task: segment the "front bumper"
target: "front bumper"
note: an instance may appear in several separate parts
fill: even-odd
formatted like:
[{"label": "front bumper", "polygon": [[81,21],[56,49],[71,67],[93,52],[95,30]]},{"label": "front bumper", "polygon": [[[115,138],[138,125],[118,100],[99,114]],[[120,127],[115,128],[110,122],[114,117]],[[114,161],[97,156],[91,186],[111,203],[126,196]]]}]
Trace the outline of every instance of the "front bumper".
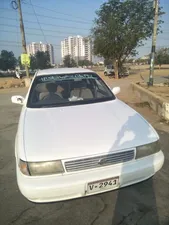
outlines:
[{"label": "front bumper", "polygon": [[[66,200],[74,198],[88,196],[86,192],[87,188],[87,183],[95,181],[109,178],[114,177],[119,177],[119,188],[133,184],[147,179],[155,174],[159,170],[160,170],[164,162],[164,156],[162,151],[155,154],[138,160],[134,160],[127,163],[104,167],[90,170],[82,171],[74,173],[67,173],[60,175],[55,175],[36,177],[26,176],[22,174],[17,167],[17,179],[19,188],[21,192],[25,197],[31,201],[36,202],[50,202],[57,201]],[[95,194],[101,193],[100,191]]]}]

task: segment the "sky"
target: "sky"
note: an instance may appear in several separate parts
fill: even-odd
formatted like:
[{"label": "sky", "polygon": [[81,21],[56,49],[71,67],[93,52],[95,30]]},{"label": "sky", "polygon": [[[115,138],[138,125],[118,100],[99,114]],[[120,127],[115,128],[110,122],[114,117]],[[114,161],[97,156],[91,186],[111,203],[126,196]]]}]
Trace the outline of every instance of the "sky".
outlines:
[{"label": "sky", "polygon": [[[61,59],[61,49],[60,42],[65,38],[71,35],[77,35],[86,36],[90,34],[90,31],[93,25],[93,21],[95,17],[95,12],[105,0],[21,0],[22,4],[23,17],[25,29],[26,36],[26,40],[27,44],[34,42],[52,43],[54,47],[55,62],[59,63]],[[19,26],[19,22],[18,11],[12,8],[10,4],[12,0],[0,0],[0,51],[3,49],[10,51],[13,51],[16,57],[20,55],[22,51],[21,46],[21,38]],[[169,47],[169,0],[160,0],[160,4],[165,12],[162,18],[164,20],[164,24],[162,26],[163,33],[157,36],[157,47]],[[138,51],[138,57],[145,55],[150,53],[151,49],[151,39],[146,41],[144,46],[137,49]],[[31,2],[34,6],[32,8]]]}]

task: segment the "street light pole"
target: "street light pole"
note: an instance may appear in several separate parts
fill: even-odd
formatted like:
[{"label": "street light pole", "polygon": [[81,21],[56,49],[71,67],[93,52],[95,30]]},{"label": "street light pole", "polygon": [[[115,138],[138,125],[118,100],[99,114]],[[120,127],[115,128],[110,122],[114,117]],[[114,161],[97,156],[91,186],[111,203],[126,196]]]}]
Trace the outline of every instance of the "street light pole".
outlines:
[{"label": "street light pole", "polygon": [[[22,50],[24,54],[27,54],[26,43],[26,41],[24,27],[22,13],[21,5],[21,1],[19,0],[17,1],[17,5],[19,14],[20,25],[20,29],[22,40]],[[29,72],[28,67],[25,63],[26,76],[29,77]]]},{"label": "street light pole", "polygon": [[159,3],[158,1],[160,0],[154,0],[154,25],[153,30],[152,45],[151,53],[150,66],[149,80],[148,84],[149,86],[153,86],[153,82],[154,70],[154,64],[155,56],[156,42],[157,34],[158,18],[158,13]]}]

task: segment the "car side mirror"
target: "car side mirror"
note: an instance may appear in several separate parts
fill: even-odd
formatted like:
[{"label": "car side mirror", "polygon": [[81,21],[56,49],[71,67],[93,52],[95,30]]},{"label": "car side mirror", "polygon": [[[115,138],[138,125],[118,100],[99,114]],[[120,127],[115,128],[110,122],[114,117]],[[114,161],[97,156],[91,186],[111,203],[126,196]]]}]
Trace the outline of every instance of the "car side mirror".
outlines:
[{"label": "car side mirror", "polygon": [[113,94],[116,95],[120,93],[120,87],[114,87],[112,90]]},{"label": "car side mirror", "polygon": [[18,104],[22,105],[24,101],[24,97],[17,95],[16,96],[12,96],[11,99],[12,103]]}]

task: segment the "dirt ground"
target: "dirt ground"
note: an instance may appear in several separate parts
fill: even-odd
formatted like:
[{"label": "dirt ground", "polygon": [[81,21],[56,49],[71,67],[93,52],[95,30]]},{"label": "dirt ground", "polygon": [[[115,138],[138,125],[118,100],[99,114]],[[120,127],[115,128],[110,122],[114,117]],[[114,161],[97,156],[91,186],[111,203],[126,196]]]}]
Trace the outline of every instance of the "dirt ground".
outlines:
[{"label": "dirt ground", "polygon": [[[154,80],[156,84],[152,87],[147,88],[147,83],[149,76],[149,70],[147,65],[146,65],[134,67],[131,70],[131,75],[128,76],[130,77],[122,78],[118,81],[123,80],[123,82],[129,82],[129,83],[133,82],[135,83],[140,82],[141,85],[145,88],[154,93],[155,93],[161,97],[165,98],[168,102],[169,100],[169,65],[168,67],[166,66],[161,69],[156,68],[154,72]],[[104,79],[107,84],[111,83],[109,82],[115,83],[116,81],[115,79],[107,77],[105,77],[103,72],[99,72],[98,74]],[[157,85],[159,83],[165,83],[166,81],[168,85],[164,86],[154,86]]]},{"label": "dirt ground", "polygon": [[[138,65],[136,66],[131,66],[130,74],[129,77],[124,78],[120,78],[125,80],[128,82],[143,82],[148,80],[149,74],[149,65]],[[24,80],[19,80],[14,78],[8,77],[0,77],[0,89],[13,88],[23,87],[24,85]],[[160,69],[157,68],[159,67],[155,67],[154,76],[154,80],[157,80],[157,82],[161,82],[167,77],[169,83],[169,65],[165,65]],[[158,93],[159,91],[160,96],[162,96],[168,98],[169,94],[168,89],[166,86],[163,90],[163,88],[158,88],[154,87],[149,90]],[[98,71],[98,74],[108,83],[114,83],[116,80],[114,78],[106,77],[104,76],[104,72],[102,71]]]},{"label": "dirt ground", "polygon": [[169,84],[168,86],[164,86],[158,87],[159,86],[148,87],[144,85],[143,87],[154,93],[159,96],[162,97],[168,101],[169,101]]},{"label": "dirt ground", "polygon": [[[139,66],[131,66],[130,74],[129,77],[125,78],[121,78],[121,79],[125,79],[134,82],[141,82],[145,81],[149,79],[149,65],[141,65]],[[163,65],[161,69],[158,69],[158,67],[155,67],[154,74],[154,80],[160,81],[159,77],[161,80],[166,78],[169,82],[169,65],[165,65],[164,67]],[[103,71],[99,71],[98,74],[105,80],[109,80],[112,78],[106,77],[105,78]]]},{"label": "dirt ground", "polygon": [[9,77],[5,77],[7,78],[0,78],[0,89],[13,88],[24,87],[24,80],[21,79],[21,80]]}]

